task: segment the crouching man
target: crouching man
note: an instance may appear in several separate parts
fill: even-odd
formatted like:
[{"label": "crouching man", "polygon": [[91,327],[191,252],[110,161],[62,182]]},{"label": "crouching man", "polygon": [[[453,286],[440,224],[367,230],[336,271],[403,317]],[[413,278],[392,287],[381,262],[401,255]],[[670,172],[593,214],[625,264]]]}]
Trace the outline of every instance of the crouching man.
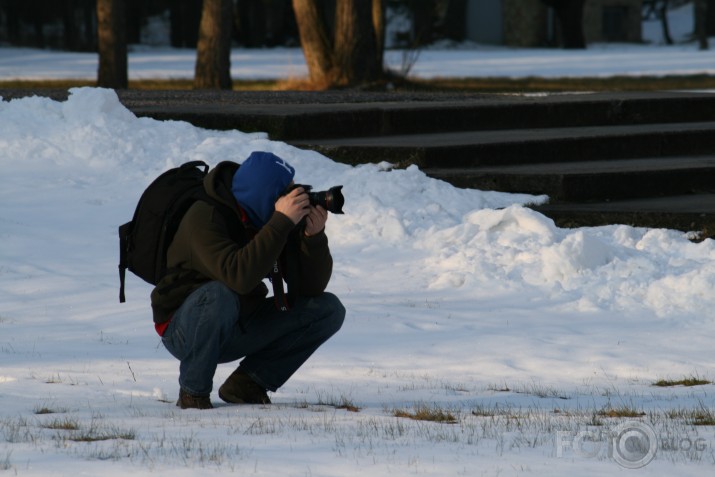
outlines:
[{"label": "crouching man", "polygon": [[[205,177],[204,186],[212,201],[196,201],[183,218],[167,253],[167,274],[155,288],[151,296],[155,326],[167,350],[180,361],[178,407],[206,409],[213,407],[209,397],[217,365],[242,359],[238,367],[219,388],[218,396],[227,403],[270,404],[267,391],[275,392],[327,340],[340,329],[346,312],[338,298],[325,291],[332,273],[332,259],[324,229],[329,214],[321,206],[312,206],[302,187],[291,188],[295,170],[278,156],[265,152],[253,152],[241,166],[231,162],[220,163]],[[267,298],[266,276],[270,279],[275,296]],[[288,286],[286,294],[283,289],[284,278]]]}]

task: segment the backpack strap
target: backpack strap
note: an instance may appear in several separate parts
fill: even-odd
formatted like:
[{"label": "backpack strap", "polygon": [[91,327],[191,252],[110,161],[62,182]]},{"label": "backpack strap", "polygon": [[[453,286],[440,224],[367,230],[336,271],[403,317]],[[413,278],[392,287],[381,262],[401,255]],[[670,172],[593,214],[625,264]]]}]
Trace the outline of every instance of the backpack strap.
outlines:
[{"label": "backpack strap", "polygon": [[120,258],[118,267],[119,271],[120,282],[119,299],[120,303],[124,303],[126,301],[125,296],[125,279],[126,271],[128,267],[127,262],[127,257],[128,237],[131,232],[133,222],[129,222],[119,226],[120,250]]},{"label": "backpack strap", "polygon": [[235,240],[239,240],[243,241],[246,239],[245,234],[245,230],[239,219],[237,219],[235,211],[225,204],[209,196],[207,193],[203,192],[202,196],[198,199],[206,202],[212,205],[215,209],[224,219],[230,236]]},{"label": "backpack strap", "polygon": [[125,283],[126,267],[122,267],[120,264],[119,269],[120,282],[119,299],[120,303],[124,303],[126,301],[125,294]]},{"label": "backpack strap", "polygon": [[269,276],[270,282],[271,280],[274,296],[274,300],[276,308],[281,311],[289,311],[291,307],[288,298],[285,293],[283,287],[283,276],[281,272],[278,259],[274,264]]},{"label": "backpack strap", "polygon": [[287,301],[290,307],[294,305],[296,298],[299,293],[298,288],[300,280],[300,256],[301,238],[304,232],[305,222],[301,222],[292,232],[286,244],[285,251],[285,272],[286,282],[288,286]]},{"label": "backpack strap", "polygon": [[[237,242],[247,242],[244,228],[236,216],[236,213],[227,205],[211,197],[202,189],[195,197],[195,201],[202,201],[211,205],[223,218],[227,228],[230,237]],[[167,268],[166,273],[170,273],[179,269],[178,267]],[[177,286],[182,283],[178,281],[175,285]],[[193,278],[187,276],[187,280]],[[173,288],[171,287],[166,290]]]}]

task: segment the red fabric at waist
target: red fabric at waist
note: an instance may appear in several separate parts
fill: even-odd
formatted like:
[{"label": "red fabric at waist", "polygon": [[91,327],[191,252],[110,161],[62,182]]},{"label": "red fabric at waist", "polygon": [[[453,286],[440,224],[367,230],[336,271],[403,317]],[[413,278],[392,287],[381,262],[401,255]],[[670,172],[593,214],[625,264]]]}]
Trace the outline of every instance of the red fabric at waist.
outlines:
[{"label": "red fabric at waist", "polygon": [[170,317],[168,321],[161,323],[155,323],[155,328],[159,336],[163,336],[170,323],[173,317],[174,316]]}]

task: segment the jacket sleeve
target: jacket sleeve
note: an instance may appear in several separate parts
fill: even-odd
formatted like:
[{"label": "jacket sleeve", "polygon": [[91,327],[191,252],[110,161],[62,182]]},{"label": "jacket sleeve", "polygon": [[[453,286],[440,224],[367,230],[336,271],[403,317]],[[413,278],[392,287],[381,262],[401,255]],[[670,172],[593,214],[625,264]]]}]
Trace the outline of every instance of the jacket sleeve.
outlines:
[{"label": "jacket sleeve", "polygon": [[315,296],[325,291],[332,274],[333,260],[329,248],[327,235],[323,232],[310,237],[301,237],[300,242],[299,254],[300,268],[300,282],[298,288],[300,294],[306,296]]},{"label": "jacket sleeve", "polygon": [[182,227],[188,224],[187,230],[179,230],[186,235],[191,258],[190,268],[214,280],[221,281],[241,295],[246,295],[256,288],[267,275],[281,252],[294,225],[290,219],[277,211],[265,226],[260,229],[256,235],[245,244],[236,242],[230,235],[223,218],[213,207],[203,204],[199,207],[192,207],[182,223]]}]

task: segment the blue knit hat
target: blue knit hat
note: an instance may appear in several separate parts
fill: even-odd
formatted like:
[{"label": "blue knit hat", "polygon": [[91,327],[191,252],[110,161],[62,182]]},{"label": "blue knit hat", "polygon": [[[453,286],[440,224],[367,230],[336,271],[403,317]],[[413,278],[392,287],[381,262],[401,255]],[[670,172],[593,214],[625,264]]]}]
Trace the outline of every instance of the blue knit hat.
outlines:
[{"label": "blue knit hat", "polygon": [[286,189],[295,176],[295,170],[284,160],[270,152],[252,152],[235,173],[232,182],[232,193],[239,204],[246,212],[253,225],[260,228],[268,222],[275,210],[275,201]]}]

